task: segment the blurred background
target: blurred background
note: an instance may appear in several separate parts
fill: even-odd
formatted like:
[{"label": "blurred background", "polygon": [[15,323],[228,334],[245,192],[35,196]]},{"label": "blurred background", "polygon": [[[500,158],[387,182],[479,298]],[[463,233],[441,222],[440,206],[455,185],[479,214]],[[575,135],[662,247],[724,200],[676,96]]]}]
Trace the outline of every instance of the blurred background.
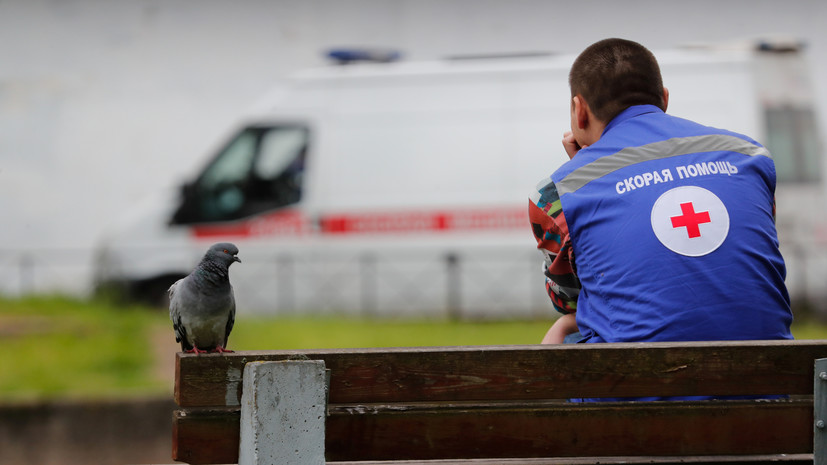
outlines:
[{"label": "blurred background", "polygon": [[[151,408],[134,408],[136,397],[156,406],[160,427],[150,422],[142,430],[157,431],[110,455],[99,452],[93,463],[169,461],[167,425],[173,353],[177,350],[165,314],[123,300],[93,299],[107,259],[105,246],[124,223],[140,230],[142,215],[157,198],[178,199],[184,185],[191,182],[241,126],[244,117],[279,83],[303,69],[335,66],[325,52],[345,47],[398,52],[401,62],[440,61],[450,57],[522,55],[571,55],[603,37],[622,37],[638,41],[655,51],[707,44],[755,44],[763,41],[800,45],[810,118],[819,154],[801,181],[779,186],[794,204],[802,182],[808,188],[800,218],[784,226],[781,242],[789,270],[789,284],[802,319],[796,337],[824,337],[817,317],[826,315],[824,274],[827,269],[827,230],[824,226],[823,134],[827,133],[827,3],[815,0],[665,2],[417,0],[188,1],[182,0],[0,0],[0,241],[0,345],[15,355],[0,361],[0,401],[12,406],[0,410],[0,463],[70,463],[90,460],[77,428],[52,422],[71,417],[90,400],[106,399],[113,420],[97,422],[117,444],[123,418],[146,419]],[[394,269],[379,257],[355,252],[332,258],[325,250],[302,258],[252,243],[233,272],[271,273],[269,285],[234,283],[240,302],[247,302],[230,345],[236,349],[366,346],[535,343],[555,316],[543,295],[539,260],[527,224],[515,254],[436,253],[428,263],[428,246],[398,252]],[[211,230],[193,244],[178,234],[172,243],[132,242],[126,264],[161,255],[191,266],[222,230]],[[515,202],[522,208],[533,184],[556,168],[563,125],[548,128],[549,166],[541,166]],[[145,279],[133,294],[152,306],[175,272],[157,281]],[[37,437],[77,444],[72,450],[37,446]],[[461,270],[473,267],[500,270],[465,282]],[[372,319],[376,316],[432,317],[415,323]],[[494,291],[495,284],[516,276],[521,287]],[[338,275],[319,275],[324,267],[340,269]],[[319,312],[299,312],[298,302]],[[477,243],[483,250],[495,235]]]},{"label": "blurred background", "polygon": [[[331,65],[324,52],[335,47],[369,47],[399,51],[405,61],[437,60],[453,56],[492,55],[530,52],[575,53],[600,38],[616,36],[637,40],[656,51],[700,43],[725,43],[779,37],[803,42],[821,135],[827,126],[823,113],[827,103],[827,33],[819,26],[827,7],[818,1],[699,2],[695,3],[631,1],[622,2],[488,1],[258,1],[227,2],[147,1],[113,2],[76,0],[63,2],[6,0],[0,3],[0,37],[5,45],[0,52],[0,147],[0,291],[8,295],[58,291],[84,296],[92,291],[95,253],[108,227],[149,198],[191,180],[238,127],[241,116],[280,80],[301,69]],[[548,128],[550,157],[560,157],[557,139],[564,128]],[[808,256],[813,251],[787,250],[788,259]]]}]

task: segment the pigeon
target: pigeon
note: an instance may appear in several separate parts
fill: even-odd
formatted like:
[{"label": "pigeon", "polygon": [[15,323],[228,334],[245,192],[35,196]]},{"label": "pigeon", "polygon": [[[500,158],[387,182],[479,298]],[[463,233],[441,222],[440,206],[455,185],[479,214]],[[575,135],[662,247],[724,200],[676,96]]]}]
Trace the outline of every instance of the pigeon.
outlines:
[{"label": "pigeon", "polygon": [[173,283],[168,291],[170,302],[169,310],[177,342],[181,344],[182,351],[189,353],[232,352],[226,349],[229,335],[233,327],[236,309],[233,290],[229,280],[229,266],[233,263],[242,261],[237,257],[238,248],[232,243],[218,243],[211,246],[191,274]]}]

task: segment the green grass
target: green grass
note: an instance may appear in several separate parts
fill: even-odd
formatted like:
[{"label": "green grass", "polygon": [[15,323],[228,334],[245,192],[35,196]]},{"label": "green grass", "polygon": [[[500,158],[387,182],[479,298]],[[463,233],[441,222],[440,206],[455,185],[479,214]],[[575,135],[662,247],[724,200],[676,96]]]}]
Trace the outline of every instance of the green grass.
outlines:
[{"label": "green grass", "polygon": [[453,321],[427,321],[351,319],[342,317],[274,318],[239,319],[230,339],[230,346],[237,350],[262,350],[357,347],[383,347],[530,344],[540,341],[550,325],[550,321],[465,322]]},{"label": "green grass", "polygon": [[[102,302],[89,302],[63,297],[38,297],[7,299],[0,297],[0,346],[3,350],[0,361],[0,402],[33,399],[123,397],[142,395],[168,395],[172,388],[170,360],[177,348],[166,311],[141,307],[125,307]],[[540,341],[551,323],[552,315],[548,321],[508,321],[498,322],[379,320],[338,317],[295,317],[287,318],[239,317],[230,339],[230,348],[236,350],[256,350],[373,347],[532,344]],[[803,319],[794,323],[793,332],[797,339],[827,339],[827,326]]]},{"label": "green grass", "polygon": [[150,375],[154,365],[152,354],[147,352],[152,329],[158,320],[157,316],[138,307],[115,309],[105,304],[83,302],[67,298],[51,297],[14,300],[0,299],[0,340],[2,340],[3,354],[0,366],[0,399],[12,398],[16,400],[34,397],[94,397],[158,391],[164,388],[160,380]]}]

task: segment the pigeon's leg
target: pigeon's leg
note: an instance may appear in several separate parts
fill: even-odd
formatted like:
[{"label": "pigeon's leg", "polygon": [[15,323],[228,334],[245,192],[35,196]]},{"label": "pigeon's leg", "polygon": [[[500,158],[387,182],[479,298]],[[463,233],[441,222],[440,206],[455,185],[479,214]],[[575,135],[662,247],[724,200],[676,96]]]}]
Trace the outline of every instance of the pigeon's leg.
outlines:
[{"label": "pigeon's leg", "polygon": [[205,354],[209,352],[206,350],[199,350],[197,346],[193,345],[193,348],[189,350],[186,350],[185,353],[191,353],[200,354],[204,353]]},{"label": "pigeon's leg", "polygon": [[215,351],[219,353],[233,353],[234,351],[227,349],[226,349],[220,345],[217,345]]}]

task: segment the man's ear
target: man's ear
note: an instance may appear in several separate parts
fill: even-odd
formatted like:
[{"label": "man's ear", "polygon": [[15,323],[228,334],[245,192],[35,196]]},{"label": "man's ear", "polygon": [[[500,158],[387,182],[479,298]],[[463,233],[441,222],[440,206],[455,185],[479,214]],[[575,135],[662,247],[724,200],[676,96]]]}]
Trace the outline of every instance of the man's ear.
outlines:
[{"label": "man's ear", "polygon": [[665,112],[668,106],[669,96],[669,92],[667,88],[663,86],[663,108],[664,112]]},{"label": "man's ear", "polygon": [[587,102],[579,95],[574,96],[572,101],[573,109],[573,115],[575,119],[578,129],[584,130],[588,127],[589,123],[590,113]]}]

